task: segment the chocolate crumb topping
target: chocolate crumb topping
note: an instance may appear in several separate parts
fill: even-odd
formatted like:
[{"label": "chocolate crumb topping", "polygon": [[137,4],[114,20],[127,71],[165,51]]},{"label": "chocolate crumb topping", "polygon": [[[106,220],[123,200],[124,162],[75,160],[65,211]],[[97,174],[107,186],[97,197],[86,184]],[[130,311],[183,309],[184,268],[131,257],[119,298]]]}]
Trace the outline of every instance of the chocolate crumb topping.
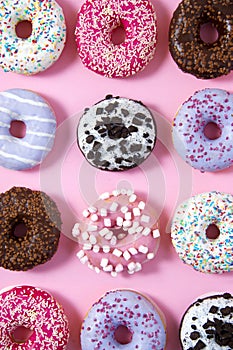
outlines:
[{"label": "chocolate crumb topping", "polygon": [[[14,187],[4,193],[0,194],[0,266],[6,269],[18,271],[24,271],[46,262],[52,258],[56,251],[59,243],[61,224],[61,217],[55,202],[47,195],[43,192],[39,191],[34,191],[24,187]],[[22,225],[26,228],[24,234],[16,235],[14,231],[17,225]]]},{"label": "chocolate crumb topping", "polygon": [[[205,79],[212,79],[229,73],[233,68],[232,60],[233,44],[233,7],[232,0],[183,0],[178,6],[174,13],[170,24],[169,35],[169,47],[171,55],[181,70],[192,74],[198,78]],[[200,26],[207,23],[212,23],[218,31],[218,40],[211,44],[205,42],[201,39],[200,32]]]}]

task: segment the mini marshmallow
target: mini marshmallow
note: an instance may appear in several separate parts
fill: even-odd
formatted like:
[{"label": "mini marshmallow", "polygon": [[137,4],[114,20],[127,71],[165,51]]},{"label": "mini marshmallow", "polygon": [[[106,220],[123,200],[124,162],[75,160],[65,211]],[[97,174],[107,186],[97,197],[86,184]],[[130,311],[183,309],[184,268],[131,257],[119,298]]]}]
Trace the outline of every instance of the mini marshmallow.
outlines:
[{"label": "mini marshmallow", "polygon": [[138,205],[138,208],[142,210],[146,209],[145,208],[145,202],[141,201],[140,201]]},{"label": "mini marshmallow", "polygon": [[136,217],[141,215],[141,212],[139,208],[135,207],[134,209],[133,207],[133,215]]},{"label": "mini marshmallow", "polygon": [[153,231],[153,238],[157,238],[160,237],[160,233],[158,229],[154,230]]},{"label": "mini marshmallow", "polygon": [[142,215],[141,218],[141,222],[148,223],[150,222],[150,217],[147,215]]},{"label": "mini marshmallow", "polygon": [[109,218],[104,218],[104,226],[107,227],[111,227],[112,225],[111,219]]},{"label": "mini marshmallow", "polygon": [[117,202],[113,202],[110,207],[111,208],[109,208],[111,212],[115,212],[116,211],[118,207],[118,203]]},{"label": "mini marshmallow", "polygon": [[108,264],[108,259],[106,258],[102,258],[100,264],[101,267],[103,268],[107,266]]},{"label": "mini marshmallow", "polygon": [[99,235],[102,237],[104,237],[107,233],[108,235],[109,229],[105,227],[99,231]]},{"label": "mini marshmallow", "polygon": [[138,254],[138,250],[136,248],[132,247],[127,250],[129,251],[131,255],[135,255]]},{"label": "mini marshmallow", "polygon": [[95,236],[94,235],[90,235],[89,240],[92,245],[95,245],[97,242],[97,240]]},{"label": "mini marshmallow", "polygon": [[148,252],[148,247],[141,245],[140,245],[138,249],[139,252],[145,254],[149,253]]},{"label": "mini marshmallow", "polygon": [[123,256],[126,261],[128,261],[131,257],[131,255],[127,249],[125,252],[124,250]]},{"label": "mini marshmallow", "polygon": [[122,272],[124,269],[123,265],[119,263],[119,264],[116,265],[115,270],[117,273]]},{"label": "mini marshmallow", "polygon": [[129,198],[129,202],[131,203],[135,202],[137,198],[136,194],[131,194],[131,196]]},{"label": "mini marshmallow", "polygon": [[82,250],[81,250],[79,251],[78,251],[76,255],[79,259],[83,258],[83,257],[85,254],[86,253]]},{"label": "mini marshmallow", "polygon": [[99,199],[104,200],[109,198],[110,197],[110,193],[108,192],[104,192],[106,193],[102,193],[99,197]]},{"label": "mini marshmallow", "polygon": [[85,242],[86,241],[89,239],[89,233],[85,231],[83,232],[82,233],[82,238]]},{"label": "mini marshmallow", "polygon": [[118,257],[119,257],[123,254],[122,251],[118,250],[120,249],[115,248],[113,251],[113,255],[117,256]]},{"label": "mini marshmallow", "polygon": [[86,208],[82,213],[82,214],[86,219],[90,214],[90,213]]},{"label": "mini marshmallow", "polygon": [[98,215],[96,214],[92,214],[91,217],[91,221],[95,222],[98,221]]},{"label": "mini marshmallow", "polygon": [[102,209],[101,207],[100,212],[101,217],[106,217],[107,215],[107,209],[103,208]]},{"label": "mini marshmallow", "polygon": [[142,235],[147,236],[151,233],[151,229],[149,227],[145,227],[142,232]]}]

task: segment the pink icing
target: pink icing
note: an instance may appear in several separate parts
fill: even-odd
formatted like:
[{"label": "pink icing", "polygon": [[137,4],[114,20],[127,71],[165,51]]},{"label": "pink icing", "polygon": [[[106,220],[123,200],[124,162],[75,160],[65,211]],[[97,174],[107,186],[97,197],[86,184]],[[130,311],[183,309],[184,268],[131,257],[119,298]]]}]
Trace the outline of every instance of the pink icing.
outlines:
[{"label": "pink icing", "polygon": [[[33,349],[48,350],[61,350],[66,349],[69,335],[68,322],[62,308],[50,294],[38,288],[27,286],[18,286],[4,290],[0,295],[0,336],[1,340],[0,349],[23,350]],[[34,331],[26,342],[20,344],[14,341],[12,334],[17,327],[21,326]]]},{"label": "pink icing", "polygon": [[[82,6],[78,14],[77,26],[75,31],[78,50],[81,60],[86,67],[95,72],[108,77],[126,77],[134,74],[142,70],[150,62],[154,55],[157,41],[156,16],[153,6],[148,0],[91,0],[86,0]],[[112,42],[112,31],[116,28],[122,26],[125,30],[125,39],[123,43],[116,45]]]},{"label": "pink icing", "polygon": [[106,193],[102,194],[95,204],[87,209],[83,211],[84,220],[76,224],[73,229],[73,236],[77,239],[80,249],[77,256],[83,264],[87,263],[89,267],[97,272],[103,271],[111,273],[114,278],[119,272],[126,271],[130,274],[140,271],[143,263],[154,258],[159,246],[160,237],[156,213],[151,207],[140,199],[130,190],[115,190],[111,193]]}]

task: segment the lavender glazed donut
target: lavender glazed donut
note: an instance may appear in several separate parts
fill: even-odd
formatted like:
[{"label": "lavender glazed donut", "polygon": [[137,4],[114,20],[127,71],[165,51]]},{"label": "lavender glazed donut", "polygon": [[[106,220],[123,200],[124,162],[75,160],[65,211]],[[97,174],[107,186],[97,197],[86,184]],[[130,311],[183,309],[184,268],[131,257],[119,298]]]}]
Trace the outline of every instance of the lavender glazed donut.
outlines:
[{"label": "lavender glazed donut", "polygon": [[[92,350],[96,349],[103,350],[123,349],[128,350],[140,349],[147,350],[161,350],[165,349],[166,341],[165,319],[158,307],[141,294],[135,291],[129,290],[116,290],[107,292],[99,301],[95,303],[89,311],[83,323],[81,333],[81,342],[82,350]],[[125,327],[130,334],[129,343],[120,343],[116,338],[116,332],[119,327]]]},{"label": "lavender glazed donut", "polygon": [[[224,169],[232,165],[233,161],[233,123],[232,119],[233,109],[233,94],[221,89],[207,88],[196,92],[186,101],[183,104],[178,111],[174,119],[172,132],[174,145],[177,151],[186,162],[193,167],[203,172],[213,172]],[[214,124],[219,130],[220,136],[215,139],[207,138],[204,132],[205,128],[208,124]]]},{"label": "lavender glazed donut", "polygon": [[114,97],[108,94],[105,99],[86,109],[79,122],[77,130],[77,140],[79,148],[89,163],[94,166],[102,170],[115,171],[124,171],[136,167],[146,160],[153,150],[156,142],[156,124],[151,112],[142,102],[120,97]]},{"label": "lavender glazed donut", "polygon": [[180,326],[180,339],[183,350],[200,350],[204,349],[213,350],[229,350],[233,349],[233,296],[229,293],[221,293],[223,294],[218,294],[202,297],[195,301],[187,310],[183,316]]},{"label": "lavender glazed donut", "polygon": [[181,260],[185,263],[192,266],[195,270],[207,273],[220,273],[233,271],[233,196],[230,194],[213,191],[196,195],[188,199],[179,205],[174,216],[172,223],[171,232],[172,242]]},{"label": "lavender glazed donut", "polygon": [[[12,89],[0,92],[0,111],[1,115],[0,128],[0,166],[2,166],[14,170],[23,170],[31,168],[41,163],[53,147],[56,129],[56,117],[51,107],[41,96],[34,92],[22,89]],[[19,138],[12,135],[11,136],[10,129],[12,121],[19,121],[24,123],[26,127],[26,133],[23,138]]]},{"label": "lavender glazed donut", "polygon": [[132,274],[141,271],[143,264],[155,258],[160,242],[160,233],[158,227],[158,218],[154,209],[147,203],[142,200],[131,190],[122,189],[120,190],[114,190],[112,193],[106,192],[100,195],[99,199],[91,206],[83,211],[84,219],[74,225],[72,233],[79,245],[79,249],[77,256],[82,264],[87,264],[89,268],[93,270],[97,273],[103,271],[110,274],[115,277],[120,273],[125,272]]},{"label": "lavender glazed donut", "polygon": [[[24,285],[20,286],[10,287],[0,291],[0,331],[1,337],[0,350],[26,350],[30,349],[51,350],[65,350],[69,336],[68,322],[61,305],[56,301],[52,295],[45,291],[35,287]],[[14,331],[19,327],[24,327],[32,332],[31,336],[24,342],[19,342],[14,337]]]},{"label": "lavender glazed donut", "polygon": [[[153,7],[149,0],[123,0],[119,1],[111,0],[86,0],[82,6],[78,14],[77,26],[75,31],[78,50],[81,60],[86,67],[95,72],[110,78],[123,77],[128,77],[142,70],[151,61],[154,56],[157,40],[157,32],[156,15]],[[124,28],[126,37],[124,42],[118,45],[114,45],[111,35],[113,30],[120,26]]]}]

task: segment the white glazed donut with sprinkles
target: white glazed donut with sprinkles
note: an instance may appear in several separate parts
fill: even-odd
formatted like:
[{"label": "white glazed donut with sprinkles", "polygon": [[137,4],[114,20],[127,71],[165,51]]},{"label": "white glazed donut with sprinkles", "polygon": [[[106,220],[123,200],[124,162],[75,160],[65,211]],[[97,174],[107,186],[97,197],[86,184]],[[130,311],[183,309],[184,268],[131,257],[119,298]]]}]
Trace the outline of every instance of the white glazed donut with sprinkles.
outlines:
[{"label": "white glazed donut with sprinkles", "polygon": [[[0,349],[3,350],[9,349],[20,350],[36,349],[45,350],[65,350],[67,345],[69,336],[68,322],[62,307],[54,298],[51,294],[41,289],[30,286],[24,285],[22,286],[18,286],[6,288],[0,292],[0,330],[1,338]],[[24,327],[27,329],[32,331],[32,334],[23,342],[14,338],[14,333],[18,327]]]},{"label": "white glazed donut with sprinkles", "polygon": [[[214,172],[231,166],[233,162],[233,122],[232,118],[233,112],[233,94],[221,89],[207,88],[196,92],[186,101],[183,104],[175,116],[173,124],[173,140],[175,148],[182,158],[191,166],[203,172]],[[218,135],[212,139],[208,138],[205,134],[205,127],[212,123],[219,131]]]},{"label": "white glazed donut with sprinkles", "polygon": [[[2,0],[0,11],[0,65],[6,73],[9,71],[27,75],[36,74],[48,68],[59,58],[65,44],[66,36],[66,26],[63,12],[60,6],[53,0],[18,0],[14,1],[10,0]],[[32,30],[31,35],[27,38],[21,38],[16,35],[16,26],[23,21],[31,22],[32,26]]]},{"label": "white glazed donut with sprinkles", "polygon": [[[98,349],[99,350],[116,350],[120,349],[131,350],[164,350],[166,345],[166,330],[165,319],[160,309],[156,305],[143,295],[135,291],[124,289],[107,292],[100,300],[95,303],[89,311],[83,323],[81,333],[81,342],[82,350]],[[126,339],[118,338],[117,332],[122,326],[128,333]]]},{"label": "white glazed donut with sprinkles", "polygon": [[92,205],[83,211],[83,219],[74,225],[72,233],[79,245],[79,249],[77,256],[82,264],[87,264],[89,268],[93,270],[97,273],[103,271],[110,274],[115,278],[119,273],[126,272],[130,275],[140,271],[144,262],[154,259],[160,243],[160,233],[158,227],[158,218],[154,209],[147,203],[142,200],[131,190],[121,189],[112,191],[112,193],[106,192],[100,195],[99,199]]},{"label": "white glazed donut with sprinkles", "polygon": [[[92,71],[110,78],[123,77],[128,77],[142,70],[151,61],[154,56],[157,42],[157,26],[156,15],[153,6],[149,0],[86,0],[79,11],[76,30],[76,38],[79,55],[84,65]],[[125,31],[125,41],[118,45],[115,45],[112,40],[112,31],[118,27],[123,27]]]},{"label": "white glazed donut with sprinkles", "polygon": [[230,194],[213,191],[196,195],[182,203],[177,209],[172,222],[171,232],[172,242],[176,251],[183,262],[191,266],[196,270],[206,273],[220,273],[233,271],[233,196]]},{"label": "white glazed donut with sprinkles", "polygon": [[[1,115],[0,128],[0,166],[2,166],[14,170],[23,170],[31,168],[41,163],[53,147],[56,129],[56,118],[52,109],[45,99],[38,94],[29,90],[21,89],[10,89],[0,93],[0,111]],[[19,138],[12,135],[10,131],[11,125],[13,121],[19,121],[24,123],[26,127],[26,132],[24,138]]]}]

